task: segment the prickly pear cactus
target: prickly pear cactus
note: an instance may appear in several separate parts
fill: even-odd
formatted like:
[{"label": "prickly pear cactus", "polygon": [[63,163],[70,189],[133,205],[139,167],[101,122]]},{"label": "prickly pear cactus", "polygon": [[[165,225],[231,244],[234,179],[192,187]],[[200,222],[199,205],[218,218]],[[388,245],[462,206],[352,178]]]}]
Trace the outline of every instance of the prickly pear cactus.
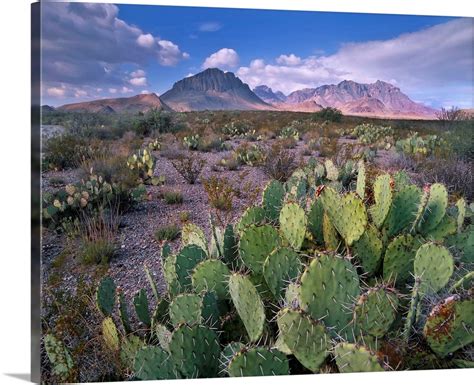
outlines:
[{"label": "prickly pear cactus", "polygon": [[182,291],[181,286],[176,273],[176,261],[177,255],[170,255],[163,261],[163,273],[167,287],[168,293],[173,296],[177,294]]},{"label": "prickly pear cactus", "polygon": [[176,276],[179,283],[179,287],[183,290],[190,289],[192,288],[191,276],[192,270],[196,267],[198,263],[204,260],[207,256],[205,251],[200,247],[194,244],[189,244],[181,249],[181,250],[176,256],[175,268],[176,272]]},{"label": "prickly pear cactus", "polygon": [[314,240],[319,244],[324,244],[323,224],[323,220],[324,210],[321,199],[318,199],[312,203],[308,215],[308,229],[312,236]]},{"label": "prickly pear cactus", "polygon": [[246,209],[242,215],[239,221],[236,225],[236,231],[241,237],[246,228],[252,225],[260,225],[265,223],[266,214],[265,210],[261,207],[257,206],[253,206]]},{"label": "prickly pear cactus", "polygon": [[474,298],[463,298],[459,295],[455,295],[447,298],[439,304],[434,307],[428,317],[423,330],[423,333],[431,349],[439,356],[443,357],[461,348],[474,342]]},{"label": "prickly pear cactus", "polygon": [[126,301],[123,292],[119,292],[119,313],[121,322],[124,329],[127,334],[131,332],[130,319],[127,302]]},{"label": "prickly pear cactus", "polygon": [[135,307],[135,311],[139,320],[147,326],[150,327],[151,325],[151,320],[150,316],[149,311],[148,301],[146,293],[144,289],[142,289],[136,293],[133,299],[134,307]]},{"label": "prickly pear cactus", "polygon": [[293,249],[298,250],[301,248],[305,237],[307,221],[306,215],[304,209],[300,207],[297,203],[287,203],[281,209],[279,218],[280,224],[280,230],[285,238]]},{"label": "prickly pear cactus", "polygon": [[262,206],[265,212],[266,217],[271,221],[274,222],[278,221],[280,213],[282,207],[285,194],[284,188],[281,182],[273,180],[268,183],[263,192],[262,199]]},{"label": "prickly pear cactus", "polygon": [[414,262],[414,272],[415,276],[420,278],[421,282],[420,289],[420,294],[429,294],[438,292],[441,289],[446,286],[453,273],[454,267],[454,261],[452,256],[448,250],[443,246],[432,243],[428,243],[421,246],[417,251]]},{"label": "prickly pear cactus", "polygon": [[388,244],[383,261],[383,277],[385,281],[394,281],[397,287],[404,287],[405,283],[409,281],[413,273],[413,263],[416,253],[416,240],[410,235],[400,235],[394,239]]},{"label": "prickly pear cactus", "polygon": [[176,366],[177,366],[172,356],[159,346],[146,346],[137,351],[134,362],[134,370],[136,377],[142,380],[151,380],[174,379],[180,378]]},{"label": "prickly pear cactus", "polygon": [[103,320],[102,325],[102,334],[105,344],[110,351],[114,352],[118,352],[120,348],[120,342],[118,332],[116,327],[111,317],[108,317]]},{"label": "prickly pear cactus", "polygon": [[364,200],[365,198],[366,178],[365,166],[363,161],[360,161],[358,165],[358,170],[356,186],[356,192],[361,199]]},{"label": "prickly pear cactus", "polygon": [[218,372],[218,361],[220,354],[220,347],[216,333],[208,327],[201,325],[195,325],[191,327],[189,325],[183,324],[173,332],[169,346],[169,351],[173,359],[176,364],[176,368],[183,378],[199,378],[216,377]]},{"label": "prickly pear cactus", "polygon": [[230,362],[234,355],[235,355],[242,350],[245,346],[243,343],[239,342],[232,342],[226,345],[225,345],[222,351],[220,356],[219,373],[220,374],[222,375],[227,373],[227,368]]},{"label": "prickly pear cactus", "polygon": [[199,247],[204,251],[207,252],[207,241],[204,233],[202,229],[198,226],[192,223],[187,223],[183,225],[181,233],[182,243],[183,246],[190,245],[195,245]]},{"label": "prickly pear cactus", "polygon": [[111,277],[107,276],[101,280],[96,293],[96,299],[97,305],[102,314],[106,317],[111,316],[116,300],[116,287],[114,282]]},{"label": "prickly pear cactus", "polygon": [[332,336],[340,335],[340,333],[348,334],[347,326],[351,320],[351,315],[347,311],[352,305],[360,294],[359,279],[356,269],[349,261],[339,256],[333,255],[318,255],[310,264],[304,272],[301,278],[301,283],[300,296],[302,308],[310,314],[314,319],[322,321],[330,331]]},{"label": "prickly pear cactus", "polygon": [[284,296],[286,288],[289,282],[296,280],[300,274],[303,267],[298,254],[293,250],[289,248],[280,248],[273,251],[267,258],[264,264],[263,274],[268,287],[276,299]]},{"label": "prickly pear cactus", "polygon": [[235,273],[229,278],[229,291],[234,305],[245,326],[247,332],[251,341],[257,341],[260,337],[262,335],[265,323],[265,311],[263,303],[255,287],[247,276]]},{"label": "prickly pear cactus", "polygon": [[429,192],[429,197],[424,210],[418,226],[419,231],[423,234],[427,234],[432,230],[438,225],[445,215],[446,210],[448,202],[448,194],[445,186],[436,182],[435,184],[431,185]]},{"label": "prickly pear cactus", "polygon": [[402,231],[410,226],[415,220],[417,211],[420,204],[421,196],[421,192],[419,188],[413,185],[408,185],[393,195],[392,205],[386,220],[386,226],[388,229],[387,233],[390,238],[397,235]]},{"label": "prickly pear cactus", "polygon": [[229,298],[229,295],[227,287],[230,274],[229,268],[221,261],[216,259],[209,259],[201,262],[195,267],[192,273],[192,284],[195,292],[199,293],[203,291],[214,291],[220,300]]},{"label": "prickly pear cactus", "polygon": [[254,273],[259,274],[263,273],[263,265],[267,257],[272,251],[280,246],[280,238],[277,230],[273,227],[269,225],[264,225],[262,226],[251,226],[245,229],[241,237],[239,245],[240,256],[245,265],[253,271]]},{"label": "prickly pear cactus", "polygon": [[329,180],[334,182],[338,180],[339,176],[339,172],[337,168],[332,161],[333,160],[327,159],[324,164],[325,165],[326,173],[326,178]]},{"label": "prickly pear cactus", "polygon": [[325,360],[331,348],[330,338],[327,334],[323,325],[302,312],[301,310],[294,310],[287,308],[280,311],[277,317],[277,321],[279,329],[279,333],[285,344],[300,362],[304,366],[311,371],[316,372]]},{"label": "prickly pear cactus", "polygon": [[374,195],[375,203],[369,210],[371,216],[373,221],[377,228],[380,228],[383,224],[389,212],[392,202],[391,178],[389,174],[385,174],[377,177],[374,183],[373,190]]},{"label": "prickly pear cactus", "polygon": [[182,323],[187,323],[188,325],[192,325],[197,324],[201,322],[202,307],[203,307],[202,299],[199,295],[195,294],[180,294],[173,299],[169,306],[169,316],[171,324],[175,327]]},{"label": "prickly pear cactus", "polygon": [[236,269],[240,264],[238,252],[238,243],[235,235],[233,226],[230,223],[226,228],[224,232],[223,251],[223,261],[230,267]]},{"label": "prickly pear cactus", "polygon": [[269,349],[262,347],[255,347],[248,349],[243,349],[232,357],[227,368],[228,374],[232,377],[257,376],[285,375],[289,373],[289,365],[287,357],[282,353],[275,349]]},{"label": "prickly pear cactus", "polygon": [[55,376],[62,381],[66,381],[71,380],[72,373],[74,368],[74,363],[70,354],[66,347],[64,345],[62,341],[61,341],[51,334],[47,334],[44,338],[44,343],[47,354],[52,366],[52,370]]},{"label": "prickly pear cactus", "polygon": [[395,291],[391,288],[381,285],[369,289],[360,296],[354,309],[354,325],[357,331],[361,331],[365,335],[370,335],[376,337],[383,337],[388,331],[395,320],[399,301]]},{"label": "prickly pear cactus", "polygon": [[382,371],[384,370],[378,360],[377,356],[369,350],[362,346],[358,346],[354,344],[346,343],[339,343],[334,349],[334,354],[338,368],[341,373],[362,372],[369,372]]},{"label": "prickly pear cactus", "polygon": [[321,197],[323,201],[324,208],[334,226],[338,232],[343,238],[348,246],[351,246],[354,241],[358,240],[363,233],[367,224],[367,216],[365,207],[362,201],[355,193],[351,192],[343,196],[341,196],[331,188],[327,187],[323,191]]},{"label": "prickly pear cactus", "polygon": [[466,215],[466,202],[464,198],[460,198],[456,203],[456,207],[458,211],[457,219],[456,224],[457,222],[457,232],[461,234],[464,223]]},{"label": "prickly pear cactus", "polygon": [[377,271],[381,264],[382,260],[382,254],[383,244],[380,238],[380,236],[377,230],[374,226],[368,226],[365,231],[359,239],[353,243],[353,253],[360,263],[363,269],[367,274],[372,275]]},{"label": "prickly pear cactus", "polygon": [[120,353],[120,359],[123,367],[130,370],[134,370],[134,366],[135,358],[137,353],[141,348],[145,347],[145,342],[135,335],[130,335],[125,337],[121,340]]},{"label": "prickly pear cactus", "polygon": [[334,251],[334,252],[338,250],[342,242],[338,236],[338,234],[327,214],[328,213],[323,214],[322,228],[324,243],[325,247],[327,251]]}]

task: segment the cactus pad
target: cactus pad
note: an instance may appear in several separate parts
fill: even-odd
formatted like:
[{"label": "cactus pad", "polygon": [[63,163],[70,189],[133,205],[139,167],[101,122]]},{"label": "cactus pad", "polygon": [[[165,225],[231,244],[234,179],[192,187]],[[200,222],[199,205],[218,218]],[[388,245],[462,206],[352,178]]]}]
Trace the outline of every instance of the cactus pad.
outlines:
[{"label": "cactus pad", "polygon": [[151,325],[151,320],[150,316],[149,311],[148,301],[146,293],[144,289],[142,289],[136,293],[133,299],[134,307],[135,307],[135,311],[139,320],[147,326],[150,327]]},{"label": "cactus pad", "polygon": [[326,173],[326,178],[331,181],[337,181],[339,177],[339,172],[337,168],[332,161],[333,160],[327,159],[324,164],[325,165]]},{"label": "cactus pad", "polygon": [[301,306],[305,310],[314,318],[323,322],[330,330],[332,335],[336,336],[344,330],[351,320],[351,315],[347,310],[353,304],[360,293],[359,278],[356,270],[350,262],[342,257],[330,255],[320,255],[314,259],[304,272],[301,278],[301,287],[300,292]]},{"label": "cactus pad", "polygon": [[380,266],[382,258],[382,252],[383,244],[379,237],[379,233],[375,227],[369,226],[359,239],[353,243],[353,250],[354,254],[357,258],[362,266],[362,268],[367,274],[373,275],[377,271]]},{"label": "cactus pad", "polygon": [[191,289],[192,284],[191,279],[191,275],[192,271],[196,266],[200,262],[204,260],[207,256],[204,250],[200,247],[193,244],[191,244],[182,248],[180,252],[177,254],[176,259],[175,267],[176,271],[176,276],[180,286],[181,290]]},{"label": "cactus pad", "polygon": [[120,342],[118,332],[116,327],[111,317],[108,317],[103,320],[102,325],[102,334],[105,344],[110,351],[115,352],[119,351],[120,347]]},{"label": "cactus pad", "polygon": [[243,349],[232,357],[227,369],[230,376],[233,377],[256,376],[285,375],[289,374],[289,365],[288,360],[284,354],[275,349],[269,349],[261,347],[254,347],[256,348]]},{"label": "cactus pad", "polygon": [[175,363],[171,356],[165,350],[158,346],[146,346],[137,351],[134,362],[134,369],[136,377],[142,380],[154,380],[175,379],[180,378],[175,367]]},{"label": "cactus pad", "polygon": [[446,299],[438,305],[434,307],[427,319],[423,332],[428,343],[433,351],[438,355],[443,357],[461,348],[474,342],[474,298],[469,298],[463,299],[457,294]]},{"label": "cactus pad", "polygon": [[446,285],[453,273],[454,267],[454,261],[452,256],[444,246],[440,246],[433,243],[428,243],[421,246],[417,251],[414,262],[414,270],[415,276],[420,278],[421,281],[420,290],[421,295],[425,294],[436,293]]},{"label": "cactus pad", "polygon": [[398,299],[393,290],[383,286],[380,286],[369,289],[359,297],[354,310],[354,322],[356,330],[360,331],[365,335],[370,335],[376,337],[383,337],[388,331],[396,318],[398,305]]},{"label": "cactus pad", "polygon": [[268,287],[273,294],[278,299],[283,296],[284,296],[286,288],[289,282],[295,280],[300,275],[302,268],[302,264],[298,255],[295,251],[289,248],[280,248],[273,251],[266,259],[264,266],[263,274]]},{"label": "cactus pad", "polygon": [[241,237],[239,245],[240,256],[246,266],[251,269],[255,273],[260,275],[263,271],[263,265],[268,255],[280,245],[280,238],[277,230],[269,225],[264,225],[262,226],[251,226],[245,229]]},{"label": "cactus pad", "polygon": [[44,338],[44,343],[46,352],[52,366],[52,370],[54,374],[62,381],[67,381],[71,376],[74,367],[74,363],[70,354],[62,342],[51,334],[47,334]]},{"label": "cactus pad", "polygon": [[219,369],[219,373],[221,374],[225,373],[230,362],[230,361],[233,357],[235,355],[242,350],[245,346],[243,343],[239,342],[232,342],[226,345],[225,345],[222,351],[220,356]]},{"label": "cactus pad", "polygon": [[365,198],[366,178],[365,166],[363,162],[364,161],[360,161],[358,165],[358,170],[356,186],[356,192],[359,197],[364,200]]},{"label": "cactus pad", "polygon": [[351,192],[341,197],[338,193],[331,188],[327,187],[323,190],[321,197],[324,208],[335,228],[344,239],[347,245],[351,246],[354,241],[358,240],[363,233],[367,224],[367,214],[363,202],[355,193]]},{"label": "cactus pad", "polygon": [[263,192],[262,199],[262,206],[265,212],[265,216],[271,221],[275,222],[278,221],[280,212],[285,194],[284,188],[281,182],[273,180],[268,183]]},{"label": "cactus pad", "polygon": [[326,333],[323,325],[317,322],[301,311],[288,309],[284,309],[279,312],[277,320],[280,334],[285,344],[291,351],[302,365],[311,371],[316,372],[324,361],[331,347],[330,339]]},{"label": "cactus pad", "polygon": [[439,183],[436,183],[430,186],[429,197],[418,227],[420,232],[424,234],[428,233],[435,228],[441,221],[445,215],[446,210],[448,201],[448,194],[445,186]]},{"label": "cactus pad", "polygon": [[421,198],[421,192],[419,188],[413,185],[410,185],[403,188],[394,195],[391,208],[388,215],[385,223],[388,229],[387,233],[390,238],[397,235],[415,221],[417,211]]},{"label": "cactus pad", "polygon": [[374,183],[373,189],[375,204],[371,207],[369,211],[371,215],[373,222],[379,229],[383,224],[389,212],[392,202],[392,193],[390,184],[391,178],[389,174],[385,174],[377,177]]},{"label": "cactus pad", "polygon": [[387,281],[393,281],[399,287],[403,287],[407,281],[409,281],[413,273],[413,262],[416,254],[415,239],[410,235],[400,235],[390,242],[386,250],[383,263],[383,278]]},{"label": "cactus pad", "polygon": [[265,322],[265,311],[263,303],[255,287],[250,280],[249,277],[239,274],[232,274],[229,280],[229,290],[232,300],[237,311],[244,324],[251,341],[256,341],[261,335],[263,331]]},{"label": "cactus pad", "polygon": [[163,273],[167,287],[167,291],[172,295],[175,295],[181,291],[181,287],[176,274],[176,255],[169,255],[163,263]]},{"label": "cactus pad", "polygon": [[182,323],[186,323],[189,325],[197,324],[201,322],[202,304],[202,299],[199,295],[195,294],[180,294],[173,299],[169,306],[169,316],[171,324],[175,327]]},{"label": "cactus pad", "polygon": [[218,361],[220,353],[220,348],[216,333],[208,327],[201,325],[195,325],[191,327],[189,325],[183,324],[173,332],[169,346],[169,350],[179,372],[185,378],[197,378],[216,377],[218,370]]},{"label": "cactus pad", "polygon": [[227,289],[230,272],[227,266],[219,260],[215,259],[209,259],[201,262],[196,266],[192,273],[192,284],[195,292],[208,291],[214,291],[220,300],[229,298],[228,290]]},{"label": "cactus pad", "polygon": [[307,220],[304,209],[300,207],[297,203],[287,203],[281,209],[279,218],[280,224],[280,230],[284,237],[288,242],[290,246],[296,250],[300,249],[303,243],[305,237]]},{"label": "cactus pad", "polygon": [[265,219],[266,211],[261,207],[255,206],[249,208],[245,210],[236,226],[237,233],[241,236],[246,228],[252,225],[260,225],[265,223]]},{"label": "cactus pad", "polygon": [[308,229],[311,234],[316,242],[320,244],[324,244],[323,227],[323,220],[324,210],[321,199],[317,199],[316,201],[311,204],[310,210],[308,214]]},{"label": "cactus pad", "polygon": [[96,299],[97,305],[102,314],[107,317],[111,315],[116,301],[116,287],[114,282],[111,277],[107,276],[101,280],[96,293]]},{"label": "cactus pad", "polygon": [[188,223],[183,225],[181,233],[182,241],[183,246],[191,245],[195,245],[199,247],[204,251],[207,252],[207,243],[205,235],[202,229],[198,226],[192,223]]},{"label": "cactus pad", "polygon": [[326,250],[331,251],[337,251],[341,243],[336,230],[331,222],[326,212],[323,215],[322,227],[324,243]]},{"label": "cactus pad", "polygon": [[362,372],[369,372],[382,371],[384,370],[378,360],[377,356],[364,347],[348,343],[339,343],[334,350],[335,357],[338,368],[341,373]]}]

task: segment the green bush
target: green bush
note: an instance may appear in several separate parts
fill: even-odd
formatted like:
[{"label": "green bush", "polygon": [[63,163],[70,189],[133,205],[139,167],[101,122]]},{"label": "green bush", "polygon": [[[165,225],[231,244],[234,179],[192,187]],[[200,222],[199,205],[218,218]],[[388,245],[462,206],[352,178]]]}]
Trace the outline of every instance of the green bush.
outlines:
[{"label": "green bush", "polygon": [[177,225],[173,224],[169,225],[166,225],[161,227],[156,230],[154,234],[155,238],[158,242],[168,241],[172,241],[177,238],[178,238],[181,232],[181,230]]},{"label": "green bush", "polygon": [[343,115],[341,111],[336,108],[328,107],[326,107],[317,112],[313,113],[313,118],[319,120],[324,120],[334,122],[340,122],[342,119]]},{"label": "green bush", "polygon": [[163,194],[164,199],[167,204],[179,204],[183,203],[183,196],[181,192],[177,191],[168,191]]}]

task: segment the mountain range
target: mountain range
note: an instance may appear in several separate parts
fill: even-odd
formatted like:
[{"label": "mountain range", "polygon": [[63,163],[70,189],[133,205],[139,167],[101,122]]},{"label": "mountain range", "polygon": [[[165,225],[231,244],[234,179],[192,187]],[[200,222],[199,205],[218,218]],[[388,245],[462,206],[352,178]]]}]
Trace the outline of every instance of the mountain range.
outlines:
[{"label": "mountain range", "polygon": [[153,93],[149,94],[142,94],[127,98],[104,99],[64,105],[57,109],[65,111],[81,111],[114,113],[146,111],[152,108],[180,111],[221,110],[273,110],[315,112],[327,107],[334,107],[340,109],[345,115],[355,115],[379,117],[410,118],[433,118],[436,111],[412,100],[397,87],[389,83],[379,80],[370,84],[363,84],[349,80],[345,80],[337,84],[323,85],[316,88],[307,88],[295,91],[286,95],[265,85],[256,86],[253,90],[231,72],[225,72],[215,68],[211,68],[176,82],[171,89],[160,96]]}]

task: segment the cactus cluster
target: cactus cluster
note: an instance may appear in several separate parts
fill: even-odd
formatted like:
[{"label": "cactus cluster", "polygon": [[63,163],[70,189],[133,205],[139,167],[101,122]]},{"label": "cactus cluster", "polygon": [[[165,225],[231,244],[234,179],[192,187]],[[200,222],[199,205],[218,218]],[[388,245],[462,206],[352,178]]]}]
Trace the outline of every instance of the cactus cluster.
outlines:
[{"label": "cactus cluster", "polygon": [[200,137],[198,134],[194,134],[196,135],[185,136],[183,140],[183,143],[186,148],[190,150],[197,150],[200,142]]},{"label": "cactus cluster", "polygon": [[156,159],[151,153],[151,149],[145,148],[135,153],[128,157],[127,161],[127,165],[129,168],[137,173],[137,179],[139,183],[158,185],[164,183],[164,177],[162,176],[160,177],[154,176],[154,170]]},{"label": "cactus cluster", "polygon": [[[211,239],[196,225],[190,224],[184,229],[181,248],[172,254],[168,244],[162,247],[162,263],[167,292],[159,294],[148,267],[145,271],[154,299],[149,299],[145,289],[138,290],[133,300],[134,316],[129,313],[125,299],[109,277],[104,278],[97,289],[97,306],[103,316],[103,339],[108,349],[122,359],[123,365],[139,379],[160,379],[229,376],[253,376],[334,371],[345,372],[405,369],[424,365],[414,363],[421,352],[435,360],[444,360],[447,367],[468,366],[472,364],[468,349],[473,343],[474,314],[473,307],[471,243],[458,240],[472,238],[471,207],[462,201],[450,208],[446,190],[440,183],[427,186],[423,191],[387,174],[378,175],[367,188],[363,165],[358,166],[361,175],[353,186],[356,191],[343,192],[334,185],[335,179],[325,185],[328,167],[311,162],[305,169],[297,170],[285,185],[273,180],[267,185],[260,205],[248,208],[236,224],[217,229],[211,220]],[[394,359],[394,345],[403,352],[402,358]],[[67,363],[67,356],[60,345],[60,360]]]},{"label": "cactus cluster", "polygon": [[382,126],[378,126],[370,124],[360,124],[353,129],[352,134],[353,135],[358,138],[361,143],[369,145],[378,145],[382,147],[390,148],[394,131],[391,127]]},{"label": "cactus cluster", "polygon": [[294,127],[292,126],[289,126],[282,128],[278,136],[278,138],[283,139],[293,139],[297,141],[300,139],[300,134],[298,130]]},{"label": "cactus cluster", "polygon": [[435,151],[440,150],[444,148],[448,145],[446,141],[438,135],[433,135],[419,136],[418,132],[415,132],[405,139],[401,139],[396,142],[395,147],[398,152],[403,153],[407,155],[424,156],[432,155]]}]

